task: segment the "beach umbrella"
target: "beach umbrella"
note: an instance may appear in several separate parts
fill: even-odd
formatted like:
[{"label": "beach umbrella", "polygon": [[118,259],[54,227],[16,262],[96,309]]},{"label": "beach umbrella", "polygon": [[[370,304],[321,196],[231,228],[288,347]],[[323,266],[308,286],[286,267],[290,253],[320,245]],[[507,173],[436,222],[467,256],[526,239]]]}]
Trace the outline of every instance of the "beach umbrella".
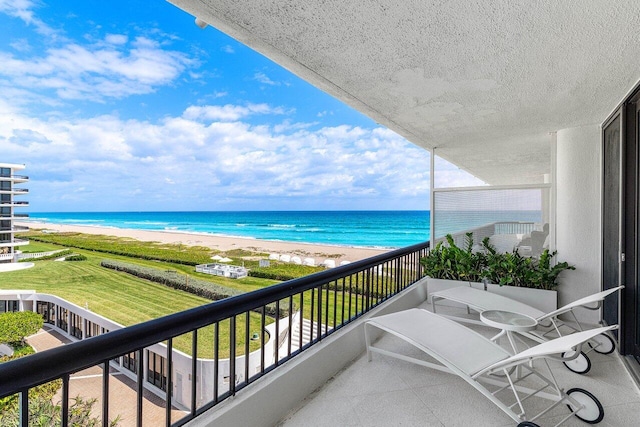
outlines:
[{"label": "beach umbrella", "polygon": [[221,260],[222,258],[222,257],[218,255],[215,255],[211,257],[211,259],[216,260]]},{"label": "beach umbrella", "polygon": [[224,263],[231,262],[232,260],[232,259],[225,257],[220,259],[219,260],[219,261]]}]

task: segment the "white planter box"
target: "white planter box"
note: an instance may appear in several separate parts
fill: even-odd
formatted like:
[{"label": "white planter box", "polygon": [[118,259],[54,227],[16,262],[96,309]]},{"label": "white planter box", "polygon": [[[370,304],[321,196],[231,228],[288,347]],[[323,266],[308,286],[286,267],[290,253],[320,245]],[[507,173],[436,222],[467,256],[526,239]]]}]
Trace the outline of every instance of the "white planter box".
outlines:
[{"label": "white planter box", "polygon": [[534,307],[546,313],[553,311],[557,309],[557,291],[553,290],[547,290],[509,286],[502,286],[494,284],[487,284],[487,291],[504,296]]},{"label": "white planter box", "polygon": [[[521,287],[507,286],[501,286],[494,284],[487,284],[486,291],[501,295],[534,307],[546,313],[557,309],[557,291],[544,290]],[[427,301],[431,303],[430,295],[439,291],[461,286],[470,286],[477,289],[484,290],[485,284],[477,282],[457,281],[453,280],[427,278]],[[445,305],[455,307],[465,307],[464,305],[444,300],[440,300],[437,305]]]}]

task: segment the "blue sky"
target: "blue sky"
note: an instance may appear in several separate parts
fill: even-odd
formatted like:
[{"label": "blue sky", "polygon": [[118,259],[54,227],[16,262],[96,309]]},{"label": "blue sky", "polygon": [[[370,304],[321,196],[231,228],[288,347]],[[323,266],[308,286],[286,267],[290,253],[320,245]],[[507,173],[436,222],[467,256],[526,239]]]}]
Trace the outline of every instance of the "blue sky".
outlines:
[{"label": "blue sky", "polygon": [[[0,162],[26,163],[32,211],[257,210],[382,209],[428,209],[429,179],[429,154],[244,46],[211,27],[202,30],[195,25],[193,17],[165,1],[0,1]],[[442,182],[467,182],[454,167],[442,164]]]}]

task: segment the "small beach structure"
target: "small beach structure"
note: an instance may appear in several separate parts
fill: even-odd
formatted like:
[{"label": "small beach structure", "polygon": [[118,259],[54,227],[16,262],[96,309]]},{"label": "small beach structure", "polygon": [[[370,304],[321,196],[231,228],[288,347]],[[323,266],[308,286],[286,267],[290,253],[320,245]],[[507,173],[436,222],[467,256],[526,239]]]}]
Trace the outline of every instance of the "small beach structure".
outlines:
[{"label": "small beach structure", "polygon": [[231,278],[236,279],[246,277],[248,276],[248,270],[244,267],[224,264],[214,263],[209,264],[202,264],[196,266],[196,272]]},{"label": "small beach structure", "polygon": [[323,261],[322,266],[326,267],[327,268],[335,268],[336,266],[335,260],[331,259],[325,259],[327,260]]}]

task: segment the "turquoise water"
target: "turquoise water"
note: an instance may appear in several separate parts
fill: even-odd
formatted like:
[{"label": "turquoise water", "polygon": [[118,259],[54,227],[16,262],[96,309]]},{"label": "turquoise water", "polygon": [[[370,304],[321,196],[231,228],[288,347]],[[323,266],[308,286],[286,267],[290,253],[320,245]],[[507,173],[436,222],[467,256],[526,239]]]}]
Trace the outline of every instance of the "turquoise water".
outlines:
[{"label": "turquoise water", "polygon": [[398,248],[426,241],[430,238],[430,217],[428,211],[303,211],[293,212],[286,212],[89,212],[67,213],[30,213],[30,218],[34,221],[61,224],[123,228],[174,232],[203,233],[218,235],[284,241],[314,243],[347,246],[386,248]]}]

